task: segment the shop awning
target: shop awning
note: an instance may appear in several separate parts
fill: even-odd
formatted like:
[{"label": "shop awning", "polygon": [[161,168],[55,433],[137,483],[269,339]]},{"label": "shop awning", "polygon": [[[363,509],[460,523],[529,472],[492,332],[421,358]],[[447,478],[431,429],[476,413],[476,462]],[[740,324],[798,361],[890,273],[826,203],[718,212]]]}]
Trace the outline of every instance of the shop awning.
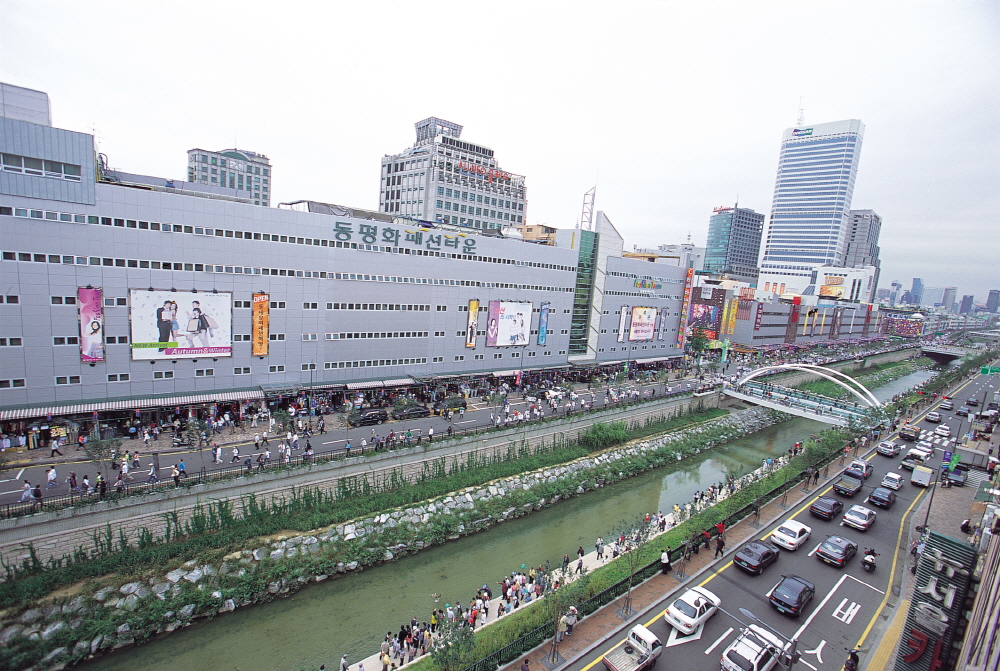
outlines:
[{"label": "shop awning", "polygon": [[677,355],[674,357],[658,357],[654,358],[638,359],[634,360],[635,363],[639,363],[641,364],[658,362],[665,361],[669,360],[673,358],[677,358],[681,355]]},{"label": "shop awning", "polygon": [[410,377],[403,378],[382,380],[383,386],[392,386],[409,385],[414,383],[414,380]]},{"label": "shop awning", "polygon": [[492,374],[495,377],[514,376],[519,372],[516,370],[508,370],[506,371],[493,371]]},{"label": "shop awning", "polygon": [[265,397],[260,390],[241,390],[238,391],[214,392],[210,394],[200,394],[98,401],[68,405],[5,409],[0,410],[0,421],[5,421],[38,417],[43,417],[49,414],[56,415],[66,415],[157,407],[185,405],[226,401],[259,399]]},{"label": "shop awning", "polygon": [[345,387],[349,390],[355,390],[375,388],[383,386],[383,380],[372,380],[370,381],[352,383],[348,383]]}]

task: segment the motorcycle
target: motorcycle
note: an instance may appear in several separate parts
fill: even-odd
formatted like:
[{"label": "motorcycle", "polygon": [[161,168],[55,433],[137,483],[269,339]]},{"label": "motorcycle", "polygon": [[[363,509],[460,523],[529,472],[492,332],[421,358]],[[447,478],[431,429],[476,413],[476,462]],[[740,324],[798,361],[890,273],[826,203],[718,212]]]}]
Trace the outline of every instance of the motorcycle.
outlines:
[{"label": "motorcycle", "polygon": [[175,437],[172,440],[172,447],[184,447],[193,445],[192,441],[183,438]]},{"label": "motorcycle", "polygon": [[849,651],[848,659],[846,661],[844,665],[844,671],[857,671],[859,668],[860,660],[858,654],[858,650],[854,649]]},{"label": "motorcycle", "polygon": [[881,555],[870,548],[865,548],[864,555],[861,561],[862,565],[866,572],[871,572],[875,570],[876,564],[875,558]]}]

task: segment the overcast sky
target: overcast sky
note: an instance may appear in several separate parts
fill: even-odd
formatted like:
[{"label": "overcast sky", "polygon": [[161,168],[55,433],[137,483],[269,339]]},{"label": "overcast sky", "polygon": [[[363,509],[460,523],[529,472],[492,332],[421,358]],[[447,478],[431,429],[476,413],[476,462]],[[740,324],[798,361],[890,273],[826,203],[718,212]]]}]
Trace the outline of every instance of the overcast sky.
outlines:
[{"label": "overcast sky", "polygon": [[49,93],[55,126],[94,134],[113,168],[185,179],[187,149],[241,147],[268,155],[274,167],[272,204],[304,198],[376,210],[381,155],[400,151],[414,142],[413,122],[433,115],[464,125],[463,139],[493,148],[502,169],[527,176],[529,222],[572,228],[579,220],[584,192],[597,184],[597,203],[625,237],[627,248],[687,241],[704,245],[712,207],[735,203],[769,213],[781,133],[795,123],[801,97],[807,124],[859,117],[867,127],[852,208],[876,210],[882,217],[882,287],[920,275],[928,286],[952,285],[984,302],[988,288],[1000,288],[1000,143],[996,136],[1000,107],[1000,5],[996,2],[512,2],[377,2],[82,1],[0,0],[0,80]]}]

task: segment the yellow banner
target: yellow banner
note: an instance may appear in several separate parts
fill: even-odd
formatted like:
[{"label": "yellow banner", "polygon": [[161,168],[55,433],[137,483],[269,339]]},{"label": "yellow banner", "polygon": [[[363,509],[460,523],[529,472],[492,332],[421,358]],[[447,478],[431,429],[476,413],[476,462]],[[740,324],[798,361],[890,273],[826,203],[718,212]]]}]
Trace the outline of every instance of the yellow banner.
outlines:
[{"label": "yellow banner", "polygon": [[254,293],[252,304],[252,356],[264,356],[268,354],[269,342],[269,294],[265,293]]}]

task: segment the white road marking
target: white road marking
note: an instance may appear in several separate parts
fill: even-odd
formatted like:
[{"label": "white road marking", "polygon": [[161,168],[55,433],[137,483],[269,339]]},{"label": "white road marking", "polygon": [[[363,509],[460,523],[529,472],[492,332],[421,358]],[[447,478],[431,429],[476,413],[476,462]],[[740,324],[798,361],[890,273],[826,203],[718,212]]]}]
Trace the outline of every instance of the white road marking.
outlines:
[{"label": "white road marking", "polygon": [[665,647],[669,647],[700,639],[704,630],[704,623],[703,621],[695,631],[687,635],[682,634],[677,628],[672,626],[670,627],[671,631],[668,640],[665,644]]},{"label": "white road marking", "polygon": [[823,543],[819,543],[813,550],[809,552],[807,556],[813,556],[818,550],[822,544]]},{"label": "white road marking", "polygon": [[818,661],[822,664],[823,663],[822,656],[822,651],[824,647],[826,642],[825,640],[821,640],[820,644],[815,649],[811,650],[807,650],[802,653],[805,654],[816,654]]},{"label": "white road marking", "polygon": [[860,609],[860,605],[852,601],[846,609],[845,606],[849,599],[844,598],[839,605],[833,612],[832,616],[846,624],[850,624]]},{"label": "white road marking", "polygon": [[23,467],[22,469],[20,469],[18,473],[13,479],[14,480],[20,480],[21,477],[25,470]]},{"label": "white road marking", "polygon": [[734,630],[731,626],[727,631],[714,642],[710,647],[706,649],[704,654],[708,655],[730,635]]}]

